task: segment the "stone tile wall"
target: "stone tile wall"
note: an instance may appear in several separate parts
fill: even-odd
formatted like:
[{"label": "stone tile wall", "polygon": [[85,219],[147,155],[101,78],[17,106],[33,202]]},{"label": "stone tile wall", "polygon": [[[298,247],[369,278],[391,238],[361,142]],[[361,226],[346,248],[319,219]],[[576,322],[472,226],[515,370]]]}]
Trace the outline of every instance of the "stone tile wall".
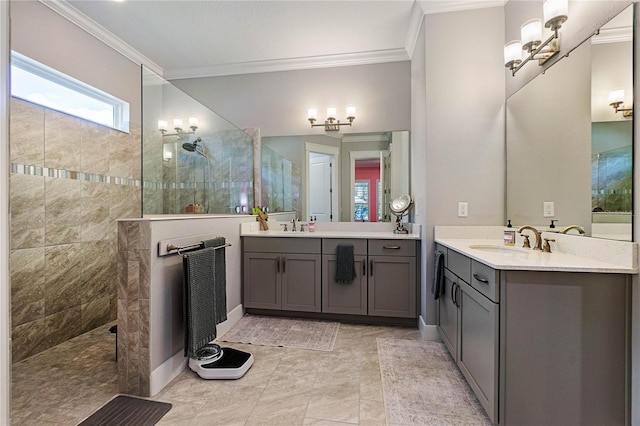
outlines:
[{"label": "stone tile wall", "polygon": [[19,361],[115,319],[116,315],[116,246],[117,230],[116,219],[141,216],[141,157],[139,124],[131,123],[131,134],[124,133],[21,100],[12,97],[10,107],[10,159],[12,172],[10,178],[11,252],[10,256],[13,362]]},{"label": "stone tile wall", "polygon": [[150,271],[151,247],[150,225],[148,221],[120,221],[118,225],[117,266],[118,283],[117,287],[118,321],[118,362],[119,392],[142,396],[150,396],[150,360],[149,343],[151,273]]}]

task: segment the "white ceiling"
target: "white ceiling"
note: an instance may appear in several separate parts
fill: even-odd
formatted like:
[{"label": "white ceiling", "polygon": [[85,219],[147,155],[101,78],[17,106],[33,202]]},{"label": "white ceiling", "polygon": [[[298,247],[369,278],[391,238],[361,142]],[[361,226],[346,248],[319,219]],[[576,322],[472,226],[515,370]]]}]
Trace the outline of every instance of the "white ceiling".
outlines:
[{"label": "white ceiling", "polygon": [[331,1],[327,0],[252,0],[248,1],[228,0],[127,0],[123,1],[103,0],[39,0],[44,4],[71,20],[137,62],[141,62],[168,79],[322,67],[408,60],[412,53],[422,14],[499,5],[504,4],[503,0],[442,1],[380,0]]}]

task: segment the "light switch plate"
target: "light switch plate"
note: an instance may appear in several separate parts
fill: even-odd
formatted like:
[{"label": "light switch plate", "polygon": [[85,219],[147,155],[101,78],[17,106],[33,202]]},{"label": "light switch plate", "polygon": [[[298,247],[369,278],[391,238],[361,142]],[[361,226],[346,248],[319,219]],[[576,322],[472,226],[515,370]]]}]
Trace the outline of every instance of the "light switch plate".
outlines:
[{"label": "light switch plate", "polygon": [[468,202],[459,202],[458,205],[458,217],[468,217]]},{"label": "light switch plate", "polygon": [[543,202],[543,216],[546,217],[554,217],[555,214],[554,209],[554,202],[550,201],[545,201],[547,202]]}]

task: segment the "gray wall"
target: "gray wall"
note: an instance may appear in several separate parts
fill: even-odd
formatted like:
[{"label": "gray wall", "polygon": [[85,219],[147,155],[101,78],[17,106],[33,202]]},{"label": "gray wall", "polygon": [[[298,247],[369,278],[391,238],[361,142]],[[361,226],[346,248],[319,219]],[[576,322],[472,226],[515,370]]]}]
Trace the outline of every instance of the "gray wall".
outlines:
[{"label": "gray wall", "polygon": [[320,128],[311,129],[307,116],[307,108],[315,106],[318,110],[318,123],[324,120],[327,106],[337,107],[338,120],[344,121],[346,105],[356,106],[356,118],[352,127],[343,128],[342,133],[355,133],[400,130],[408,130],[410,125],[410,61],[402,62],[318,69],[178,80],[171,81],[175,85],[240,128],[259,127],[263,136],[312,135],[323,134],[324,130]]},{"label": "gray wall", "polygon": [[[427,15],[425,19],[425,105],[421,105],[422,94],[412,102],[415,108],[425,110],[424,118],[417,116],[416,121],[425,120],[425,139],[416,143],[426,143],[426,157],[412,159],[413,178],[412,187],[417,199],[416,219],[425,227],[426,275],[422,284],[425,299],[422,314],[427,324],[435,324],[435,303],[429,290],[433,266],[433,226],[438,225],[500,225],[504,219],[505,164],[504,153],[504,100],[505,80],[502,61],[504,9],[500,7],[450,13]],[[469,202],[468,218],[457,218],[457,206],[460,201]],[[447,43],[432,42],[441,39],[443,34],[447,34]]]}]

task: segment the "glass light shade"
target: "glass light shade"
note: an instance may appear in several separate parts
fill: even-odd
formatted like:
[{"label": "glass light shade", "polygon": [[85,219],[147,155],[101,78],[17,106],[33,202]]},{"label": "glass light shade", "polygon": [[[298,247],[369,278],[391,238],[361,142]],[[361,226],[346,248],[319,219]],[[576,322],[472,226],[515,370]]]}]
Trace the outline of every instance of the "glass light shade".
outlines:
[{"label": "glass light shade", "polygon": [[609,93],[609,102],[610,104],[619,103],[623,103],[624,101],[624,95],[625,97],[624,89],[615,89]]},{"label": "glass light shade", "polygon": [[328,107],[327,110],[327,119],[335,119],[336,117],[336,108],[334,107]]},{"label": "glass light shade", "polygon": [[168,161],[172,159],[172,152],[170,151],[165,151],[164,154],[164,158],[167,162]]},{"label": "glass light shade", "polygon": [[523,48],[529,50],[540,44],[542,40],[542,23],[540,19],[531,19],[523,24],[521,27],[521,40]]},{"label": "glass light shade", "polygon": [[567,20],[568,14],[568,0],[545,0],[543,3],[543,12],[545,27],[553,29],[555,28],[559,28],[563,22]]},{"label": "glass light shade", "polygon": [[308,111],[308,119],[318,120],[317,119],[317,114],[318,116],[317,109],[315,108],[309,108]]},{"label": "glass light shade", "polygon": [[182,128],[183,123],[181,119],[173,119],[173,124],[174,128]]},{"label": "glass light shade", "polygon": [[346,111],[346,116],[349,117],[355,117],[356,113],[356,109],[355,106],[347,106]]},{"label": "glass light shade", "polygon": [[198,118],[196,117],[190,117],[188,118],[189,126],[192,127],[197,127],[198,125]]},{"label": "glass light shade", "polygon": [[168,129],[168,124],[166,120],[158,120],[158,130],[165,131]]},{"label": "glass light shade", "polygon": [[512,64],[516,64],[521,62],[523,54],[522,53],[522,44],[520,40],[514,40],[507,43],[504,47],[504,57],[505,65],[508,66]]}]

